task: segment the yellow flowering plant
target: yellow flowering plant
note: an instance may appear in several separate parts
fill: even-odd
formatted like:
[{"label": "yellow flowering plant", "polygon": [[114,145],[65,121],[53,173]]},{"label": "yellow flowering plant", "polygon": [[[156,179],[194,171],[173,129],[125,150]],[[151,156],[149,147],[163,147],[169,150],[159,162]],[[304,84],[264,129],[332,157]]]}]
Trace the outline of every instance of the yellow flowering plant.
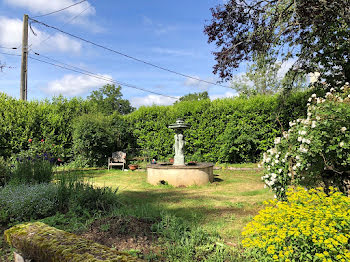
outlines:
[{"label": "yellow flowering plant", "polygon": [[328,195],[320,188],[308,190],[300,187],[287,190],[287,201],[283,201],[273,200],[267,203],[265,208],[244,228],[242,244],[250,255],[258,261],[318,261],[327,262],[336,261],[343,262],[350,261],[350,198],[345,196],[331,186]]},{"label": "yellow flowering plant", "polygon": [[298,119],[290,123],[289,131],[283,132],[283,136],[275,138],[275,146],[267,151],[264,155],[262,162],[265,172],[262,178],[266,185],[274,191],[278,199],[284,199],[286,196],[286,189],[292,184],[297,185],[301,185],[311,188],[320,186],[324,187],[327,192],[329,186],[335,187],[347,195],[350,183],[350,85],[347,83],[338,93],[333,87],[324,97],[317,97],[316,93],[310,96],[307,111],[307,118],[303,119]]}]

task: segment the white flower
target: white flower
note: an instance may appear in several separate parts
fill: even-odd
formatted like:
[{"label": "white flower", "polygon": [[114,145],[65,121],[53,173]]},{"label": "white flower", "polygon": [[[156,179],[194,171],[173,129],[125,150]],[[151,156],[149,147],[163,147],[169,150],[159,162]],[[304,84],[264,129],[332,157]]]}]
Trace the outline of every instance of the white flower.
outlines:
[{"label": "white flower", "polygon": [[281,143],[281,137],[276,137],[274,141],[274,142],[276,145],[280,143]]},{"label": "white flower", "polygon": [[312,121],[311,128],[315,128],[316,126],[316,121]]},{"label": "white flower", "polygon": [[332,88],[331,87],[330,92],[335,92],[335,90],[336,89]]},{"label": "white flower", "polygon": [[316,98],[317,96],[314,92],[311,96],[312,98]]},{"label": "white flower", "polygon": [[348,129],[345,127],[343,127],[339,130],[341,130],[341,132],[346,133],[344,132]]},{"label": "white flower", "polygon": [[299,151],[303,153],[307,153],[308,151],[308,149],[304,147],[303,146],[302,144],[299,149]]},{"label": "white flower", "polygon": [[340,142],[339,145],[341,147],[345,146],[344,145],[344,142]]},{"label": "white flower", "polygon": [[298,142],[300,142],[304,139],[302,137],[298,137],[297,141],[298,139]]},{"label": "white flower", "polygon": [[302,164],[298,162],[296,165],[298,167],[302,166],[300,165]]},{"label": "white flower", "polygon": [[321,119],[320,116],[316,116],[316,120],[320,120]]},{"label": "white flower", "polygon": [[282,173],[282,169],[279,169],[278,172],[281,173]]}]

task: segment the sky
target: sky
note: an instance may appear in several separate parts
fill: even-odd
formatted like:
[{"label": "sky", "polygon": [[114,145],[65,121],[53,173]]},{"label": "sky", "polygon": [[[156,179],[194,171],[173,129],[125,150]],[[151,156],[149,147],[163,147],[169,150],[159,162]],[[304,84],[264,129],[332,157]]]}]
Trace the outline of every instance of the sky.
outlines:
[{"label": "sky", "polygon": [[[222,0],[180,0],[174,1],[162,0],[134,1],[90,0],[60,12],[35,19],[56,27],[70,33],[123,53],[177,72],[215,83],[218,79],[212,72],[215,61],[212,53],[215,49],[215,45],[207,43],[207,37],[203,31],[205,25],[210,23],[211,15],[210,8],[222,3]],[[190,93],[207,91],[212,99],[235,96],[236,92],[232,89],[200,82],[193,79],[166,72],[97,47],[66,35],[37,23],[32,23],[29,33],[30,56],[53,63],[58,63],[44,59],[46,57],[93,72],[102,76],[158,93],[178,98]],[[76,73],[31,59],[28,61],[28,100],[36,100],[59,95],[70,97],[78,96],[85,97],[92,91],[101,88],[107,81]],[[23,14],[27,14],[32,18],[55,11],[81,1],[79,0],[0,0],[0,47],[21,47]],[[0,61],[8,66],[0,75],[0,91],[19,99],[21,57],[0,54]],[[134,107],[153,104],[166,105],[174,103],[175,99],[146,92],[128,87],[122,86],[123,98],[128,99]],[[1,53],[21,54],[21,49],[13,50],[0,48]],[[228,86],[230,83],[221,83]],[[241,73],[238,68],[237,74]]]}]

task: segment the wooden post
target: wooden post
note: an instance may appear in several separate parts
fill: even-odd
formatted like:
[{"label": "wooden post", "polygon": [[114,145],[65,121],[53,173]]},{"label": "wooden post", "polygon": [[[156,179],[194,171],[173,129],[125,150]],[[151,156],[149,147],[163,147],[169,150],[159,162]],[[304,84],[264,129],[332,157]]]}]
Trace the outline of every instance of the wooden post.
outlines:
[{"label": "wooden post", "polygon": [[25,14],[23,20],[23,25],[22,44],[22,55],[21,70],[21,74],[20,93],[20,99],[26,101],[27,99],[27,80],[28,52],[28,15]]}]

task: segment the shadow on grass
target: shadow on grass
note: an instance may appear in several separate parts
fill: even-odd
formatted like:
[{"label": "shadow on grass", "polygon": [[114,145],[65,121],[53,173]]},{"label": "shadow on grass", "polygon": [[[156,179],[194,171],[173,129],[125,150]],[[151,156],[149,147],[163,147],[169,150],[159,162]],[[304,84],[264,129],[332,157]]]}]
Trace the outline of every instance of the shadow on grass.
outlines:
[{"label": "shadow on grass", "polygon": [[219,175],[214,175],[214,179],[213,182],[223,182],[224,180],[220,178],[219,179]]},{"label": "shadow on grass", "polygon": [[249,217],[257,214],[258,210],[256,206],[252,206],[248,204],[236,205],[223,204],[222,206],[215,206],[210,202],[213,200],[218,200],[222,201],[222,198],[208,195],[204,195],[198,196],[197,194],[183,191],[158,191],[124,191],[119,193],[123,205],[120,211],[125,214],[136,216],[156,217],[160,216],[162,212],[170,213],[182,218],[187,221],[193,223],[197,223],[208,222],[208,219],[213,220],[233,215],[237,217]]}]

